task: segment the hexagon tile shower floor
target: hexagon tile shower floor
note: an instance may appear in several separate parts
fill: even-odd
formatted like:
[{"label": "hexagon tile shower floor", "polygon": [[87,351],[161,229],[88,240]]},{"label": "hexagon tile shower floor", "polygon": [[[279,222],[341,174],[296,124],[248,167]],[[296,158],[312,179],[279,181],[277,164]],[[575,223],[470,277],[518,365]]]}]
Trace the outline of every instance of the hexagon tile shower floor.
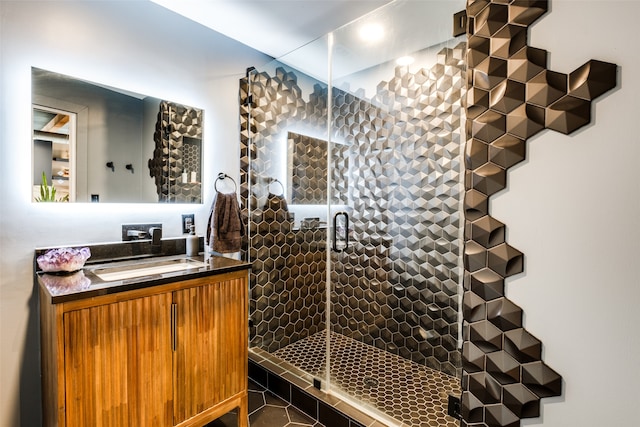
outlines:
[{"label": "hexagon tile shower floor", "polygon": [[[461,392],[459,379],[410,361],[401,357],[365,344],[337,333],[331,333],[331,342],[330,365],[332,366],[331,381],[358,401],[375,407],[407,426],[425,427],[429,426],[446,427],[459,427],[459,421],[447,415],[447,401],[449,395],[459,396]],[[325,332],[323,331],[291,344],[275,352],[275,356],[315,376],[325,377]]]}]

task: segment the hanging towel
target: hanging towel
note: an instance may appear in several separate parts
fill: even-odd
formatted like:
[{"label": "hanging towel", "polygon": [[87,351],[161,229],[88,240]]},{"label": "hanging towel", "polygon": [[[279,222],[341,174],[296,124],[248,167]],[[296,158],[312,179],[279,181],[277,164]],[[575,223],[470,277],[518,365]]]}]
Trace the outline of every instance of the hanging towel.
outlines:
[{"label": "hanging towel", "polygon": [[212,205],[207,228],[207,245],[211,245],[213,251],[220,253],[226,253],[237,252],[241,250],[242,238],[245,234],[245,230],[236,194],[235,193],[225,194],[217,191]]}]

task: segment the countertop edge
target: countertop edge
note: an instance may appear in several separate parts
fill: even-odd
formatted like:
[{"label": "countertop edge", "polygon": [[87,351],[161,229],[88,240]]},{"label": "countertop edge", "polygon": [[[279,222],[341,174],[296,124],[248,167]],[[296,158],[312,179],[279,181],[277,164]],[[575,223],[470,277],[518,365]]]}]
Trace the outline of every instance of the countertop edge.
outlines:
[{"label": "countertop edge", "polygon": [[[78,272],[67,276],[56,276],[41,272],[36,272],[36,277],[39,285],[48,297],[48,304],[57,304],[82,300],[113,294],[142,289],[183,281],[251,269],[251,263],[224,257],[213,256],[209,259],[217,259],[227,265],[215,266],[208,265],[201,268],[180,271],[111,282],[103,282],[90,271],[100,266],[98,265],[88,265]],[[75,290],[71,287],[66,287],[65,281],[72,279],[74,274],[79,274],[78,279],[82,281],[82,288]],[[184,257],[203,261],[205,258],[201,255],[197,257]],[[60,286],[51,286],[52,282],[59,282]],[[60,292],[52,292],[52,288],[60,289]],[[166,258],[177,258],[174,256]]]}]

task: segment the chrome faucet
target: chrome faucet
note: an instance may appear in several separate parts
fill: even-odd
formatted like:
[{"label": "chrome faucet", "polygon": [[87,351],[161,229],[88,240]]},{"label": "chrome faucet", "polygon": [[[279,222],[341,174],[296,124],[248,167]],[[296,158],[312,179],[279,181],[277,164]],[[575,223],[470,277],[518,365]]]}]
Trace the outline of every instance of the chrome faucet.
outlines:
[{"label": "chrome faucet", "polygon": [[145,231],[141,230],[137,230],[129,229],[131,230],[127,230],[127,236],[130,237],[134,237],[136,241],[137,240],[145,238],[147,235],[147,233]]}]

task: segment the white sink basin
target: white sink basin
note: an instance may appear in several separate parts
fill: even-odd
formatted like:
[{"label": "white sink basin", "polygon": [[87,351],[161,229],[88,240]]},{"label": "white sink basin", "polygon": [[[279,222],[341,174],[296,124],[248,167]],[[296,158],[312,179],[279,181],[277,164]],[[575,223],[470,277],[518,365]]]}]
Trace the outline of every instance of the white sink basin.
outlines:
[{"label": "white sink basin", "polygon": [[93,269],[92,272],[103,281],[113,281],[129,279],[139,277],[186,270],[196,268],[200,268],[205,266],[204,262],[188,259],[181,258],[172,260],[152,261],[138,264],[123,266],[117,266]]}]

